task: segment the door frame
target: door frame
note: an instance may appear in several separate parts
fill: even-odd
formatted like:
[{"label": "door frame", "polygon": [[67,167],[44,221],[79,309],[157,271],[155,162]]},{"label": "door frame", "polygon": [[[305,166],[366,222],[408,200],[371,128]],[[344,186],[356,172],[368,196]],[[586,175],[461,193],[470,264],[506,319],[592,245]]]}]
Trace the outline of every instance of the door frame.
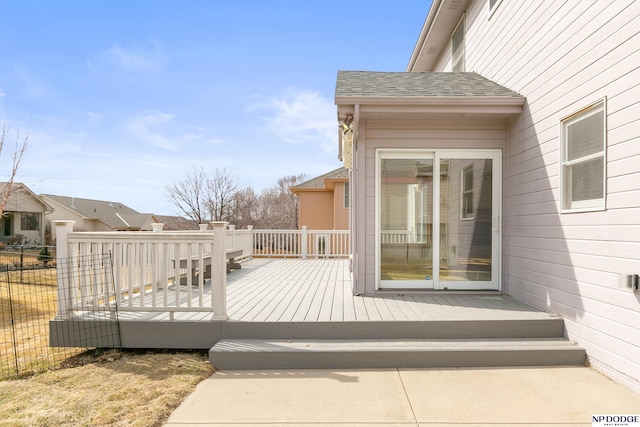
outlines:
[{"label": "door frame", "polygon": [[[501,266],[502,256],[502,149],[409,149],[377,148],[375,152],[375,233],[375,291],[384,291],[402,289],[420,291],[457,290],[484,290],[501,291],[502,287],[501,281],[502,270]],[[433,159],[433,213],[432,254],[433,276],[432,280],[425,280],[423,287],[407,286],[400,281],[396,286],[388,281],[382,287],[381,270],[381,163],[382,159],[395,159]],[[491,281],[448,281],[444,283],[440,281],[440,184],[440,159],[492,159],[492,254]]]}]

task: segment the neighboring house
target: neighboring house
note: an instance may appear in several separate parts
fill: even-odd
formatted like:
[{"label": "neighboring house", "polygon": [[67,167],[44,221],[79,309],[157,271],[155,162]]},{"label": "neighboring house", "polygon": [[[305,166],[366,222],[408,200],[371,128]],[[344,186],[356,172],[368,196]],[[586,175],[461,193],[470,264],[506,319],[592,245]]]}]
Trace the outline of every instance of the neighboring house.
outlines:
[{"label": "neighboring house", "polygon": [[39,196],[55,210],[47,215],[47,221],[64,220],[75,220],[74,230],[79,231],[148,231],[152,230],[151,224],[159,222],[155,215],[147,213],[140,213],[121,203],[117,202],[105,201],[53,195],[44,194]]},{"label": "neighboring house", "polygon": [[375,294],[396,290],[419,292],[474,291],[504,293],[564,317],[567,337],[586,348],[591,365],[640,393],[640,293],[631,291],[640,271],[640,71],[640,3],[632,1],[559,1],[434,0],[405,73],[343,71],[338,74],[336,97],[340,123],[351,127],[352,148],[340,152],[353,153],[351,185],[353,280],[355,294]]},{"label": "neighboring house", "polygon": [[[35,244],[40,245],[45,243],[45,226],[44,217],[53,209],[45,201],[34,193],[24,183],[14,182],[11,189],[5,206],[3,215],[0,218],[0,242],[6,243],[25,244]],[[6,184],[8,183],[4,182],[0,184],[0,194],[5,194]]]},{"label": "neighboring house", "polygon": [[199,225],[192,220],[182,217],[176,216],[154,215],[159,222],[164,224],[163,230],[171,231],[172,230],[199,230]]},{"label": "neighboring house", "polygon": [[300,227],[305,226],[310,230],[349,230],[349,169],[342,167],[307,181],[291,188],[292,192],[298,196],[298,223]]}]

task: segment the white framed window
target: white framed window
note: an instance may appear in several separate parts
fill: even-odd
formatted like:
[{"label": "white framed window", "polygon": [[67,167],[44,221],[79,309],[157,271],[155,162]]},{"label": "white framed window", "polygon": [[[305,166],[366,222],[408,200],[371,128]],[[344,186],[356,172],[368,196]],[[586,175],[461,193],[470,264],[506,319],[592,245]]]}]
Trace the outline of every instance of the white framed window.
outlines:
[{"label": "white framed window", "polygon": [[349,183],[344,183],[344,197],[343,206],[346,210],[347,209],[350,207],[350,190]]},{"label": "white framed window", "polygon": [[561,120],[561,198],[563,211],[578,211],[601,210],[605,208],[606,158],[606,99],[603,99]]},{"label": "white framed window", "polygon": [[461,170],[461,219],[465,220],[474,219],[475,214],[474,203],[474,173],[473,164]]},{"label": "white framed window", "polygon": [[465,16],[463,15],[453,32],[451,37],[452,51],[452,72],[464,72],[465,70]]},{"label": "white framed window", "polygon": [[488,6],[488,12],[490,18],[492,15],[498,7],[501,4],[502,0],[487,0]]}]

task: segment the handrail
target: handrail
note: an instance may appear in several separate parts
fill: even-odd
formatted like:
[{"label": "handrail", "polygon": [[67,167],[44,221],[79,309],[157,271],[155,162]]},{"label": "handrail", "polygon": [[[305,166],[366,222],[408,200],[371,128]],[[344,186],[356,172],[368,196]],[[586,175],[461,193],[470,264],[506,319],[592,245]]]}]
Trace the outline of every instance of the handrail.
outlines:
[{"label": "handrail", "polygon": [[[227,250],[242,251],[242,257],[323,258],[349,257],[350,252],[349,230],[308,230],[306,226],[299,230],[258,230],[251,228],[239,230],[225,222],[211,222],[211,228],[203,223],[198,231],[163,231],[163,224],[153,224],[154,231],[74,232],[75,221],[53,221],[57,238],[58,290],[59,296],[57,318],[68,318],[77,312],[102,309],[106,306],[121,311],[168,312],[172,320],[175,312],[211,312],[214,320],[226,320],[226,298]],[[102,254],[110,254],[112,267],[108,274],[99,274],[91,263],[81,264],[77,260]]]}]

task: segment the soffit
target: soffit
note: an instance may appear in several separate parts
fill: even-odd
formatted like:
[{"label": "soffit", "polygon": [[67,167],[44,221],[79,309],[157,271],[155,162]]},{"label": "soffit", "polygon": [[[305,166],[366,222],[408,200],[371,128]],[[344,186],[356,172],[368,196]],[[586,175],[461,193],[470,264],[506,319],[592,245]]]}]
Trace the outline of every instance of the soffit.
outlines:
[{"label": "soffit", "polygon": [[434,0],[430,9],[407,67],[406,71],[432,71],[443,50],[447,45],[453,31],[466,9],[469,0]]}]

